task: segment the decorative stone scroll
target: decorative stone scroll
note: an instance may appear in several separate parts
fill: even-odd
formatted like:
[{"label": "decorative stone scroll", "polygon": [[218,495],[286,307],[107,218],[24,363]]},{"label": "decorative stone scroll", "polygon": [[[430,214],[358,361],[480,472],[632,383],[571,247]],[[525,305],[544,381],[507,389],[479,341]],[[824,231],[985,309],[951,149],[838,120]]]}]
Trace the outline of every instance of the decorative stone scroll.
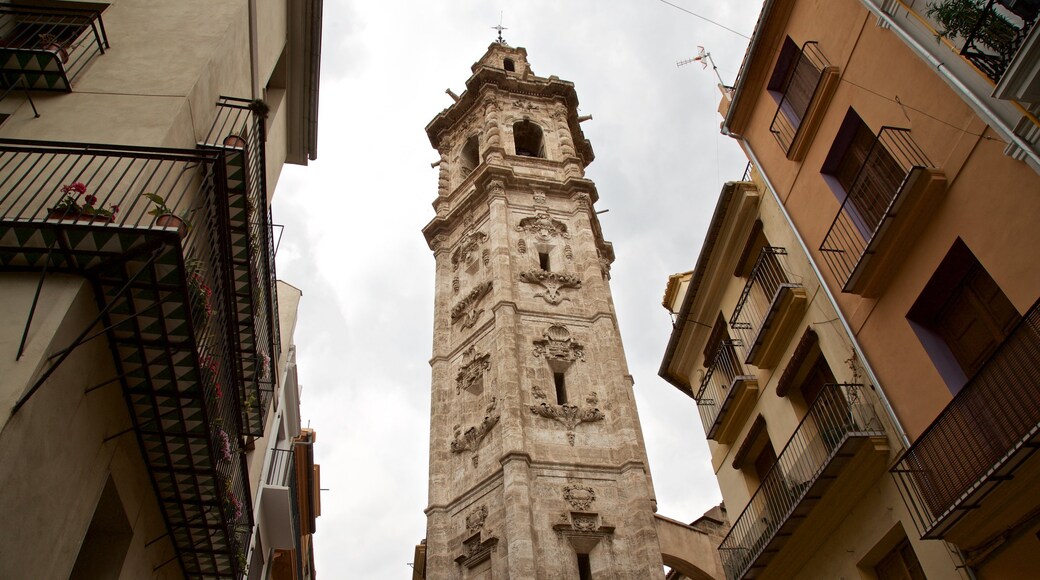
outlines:
[{"label": "decorative stone scroll", "polygon": [[520,281],[535,284],[539,284],[545,288],[545,292],[536,293],[534,297],[540,297],[550,304],[555,305],[571,298],[560,296],[560,290],[566,288],[580,289],[582,284],[580,279],[575,275],[557,272],[552,272],[539,269],[534,269],[521,272],[519,276]]},{"label": "decorative stone scroll", "polygon": [[473,326],[485,309],[478,309],[477,305],[484,296],[489,293],[492,287],[492,281],[487,281],[478,285],[474,288],[453,307],[451,311],[451,319],[453,323],[462,320],[462,324],[463,328],[468,328]]},{"label": "decorative stone scroll", "polygon": [[482,244],[486,242],[488,238],[487,234],[480,232],[469,232],[461,238],[451,258],[453,270],[457,270],[460,264],[469,263],[471,255],[479,249]]},{"label": "decorative stone scroll", "polygon": [[482,441],[500,420],[500,414],[496,413],[495,409],[497,402],[495,397],[492,397],[490,404],[486,407],[486,414],[481,424],[475,427],[471,427],[462,433],[460,425],[456,425],[454,431],[454,438],[451,444],[451,449],[453,453],[461,453],[477,449]]},{"label": "decorative stone scroll", "polygon": [[589,510],[596,499],[596,494],[594,488],[576,484],[572,484],[564,487],[563,497],[571,505],[574,510],[584,512]]},{"label": "decorative stone scroll", "polygon": [[[602,421],[605,417],[604,413],[594,406],[581,407],[573,405],[552,405],[544,402],[537,405],[528,406],[532,413],[544,418],[555,420],[566,427],[568,441],[572,447],[575,443],[574,429],[581,424]],[[586,401],[594,405],[599,401],[594,392]]]},{"label": "decorative stone scroll", "polygon": [[547,359],[569,362],[574,362],[578,360],[585,361],[584,347],[573,340],[567,328],[561,325],[552,325],[543,334],[544,340],[534,341],[533,356],[538,357],[543,356]]},{"label": "decorative stone scroll", "polygon": [[552,219],[548,212],[540,211],[531,217],[522,218],[516,228],[517,231],[533,233],[538,235],[541,239],[546,240],[558,236],[568,240],[571,237],[568,231],[566,224],[558,220]]},{"label": "decorative stone scroll", "polygon": [[478,355],[473,345],[468,350],[463,353],[463,363],[459,371],[456,376],[456,390],[458,395],[464,389],[478,395],[483,389],[484,377],[484,373],[490,369],[490,355],[486,354]]},{"label": "decorative stone scroll", "polygon": [[482,505],[465,518],[465,523],[468,534],[472,535],[478,533],[483,529],[488,513],[486,505]]}]

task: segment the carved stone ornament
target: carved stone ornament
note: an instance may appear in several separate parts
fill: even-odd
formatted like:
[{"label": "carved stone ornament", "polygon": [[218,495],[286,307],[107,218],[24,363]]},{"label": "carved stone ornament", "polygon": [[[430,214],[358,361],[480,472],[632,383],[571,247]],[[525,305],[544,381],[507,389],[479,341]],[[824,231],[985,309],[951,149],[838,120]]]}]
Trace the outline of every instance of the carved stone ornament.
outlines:
[{"label": "carved stone ornament", "polygon": [[577,192],[572,197],[578,209],[586,209],[591,207],[592,202],[591,197],[588,193],[584,192]]},{"label": "carved stone ornament", "polygon": [[452,281],[452,285],[453,293],[458,293],[460,288],[460,281],[458,277],[456,277],[458,276],[454,277]]},{"label": "carved stone ornament", "polygon": [[480,232],[471,232],[466,234],[460,239],[451,259],[453,270],[457,270],[460,264],[470,263],[472,254],[478,250],[482,244],[486,242],[488,238],[487,234]]},{"label": "carved stone ornament", "polygon": [[461,433],[461,427],[456,424],[454,439],[451,443],[451,449],[453,453],[462,453],[468,451],[474,450],[479,447],[480,443],[500,420],[500,414],[495,412],[496,400],[493,396],[492,399],[486,410],[487,413],[480,425],[475,427],[471,427],[464,432],[466,433]]},{"label": "carved stone ornament", "polygon": [[584,347],[573,340],[567,328],[561,325],[551,325],[543,335],[544,340],[534,341],[533,353],[535,357],[543,356],[547,359],[569,362],[574,362],[578,360],[585,361]]},{"label": "carved stone ornament", "polygon": [[571,239],[566,224],[561,221],[553,219],[547,212],[540,211],[534,216],[522,218],[516,228],[517,231],[524,231],[536,234],[543,240],[548,240],[555,236],[559,236],[565,239]]},{"label": "carved stone ornament", "polygon": [[488,514],[487,506],[482,505],[466,517],[465,522],[467,533],[471,535],[481,532]]},{"label": "carved stone ornament", "polygon": [[463,363],[459,371],[456,376],[456,389],[458,394],[464,389],[478,395],[483,389],[483,381],[485,372],[490,369],[490,355],[486,354],[478,355],[473,345],[463,355]]},{"label": "carved stone ornament", "polygon": [[542,388],[535,384],[532,388],[532,394],[535,399],[543,401],[547,400],[547,396],[545,392]]},{"label": "carved stone ornament", "polygon": [[517,243],[517,247],[519,254],[524,255],[527,251],[527,247],[526,240],[520,238]]},{"label": "carved stone ornament", "polygon": [[564,248],[564,254],[566,259],[570,261],[571,260],[573,260],[573,251],[571,246],[569,245],[565,245]]},{"label": "carved stone ornament", "polygon": [[573,447],[575,440],[574,429],[580,424],[602,421],[606,416],[597,408],[591,407],[580,407],[572,405],[552,405],[544,403],[529,406],[532,413],[539,416],[557,421],[567,428],[567,437],[569,442]]},{"label": "carved stone ornament", "polygon": [[542,205],[546,205],[546,196],[544,192],[536,191],[533,194],[533,200],[535,204]]},{"label": "carved stone ornament", "polygon": [[487,182],[485,190],[488,197],[501,197],[505,195],[505,183],[501,180],[495,179]]},{"label": "carved stone ornament", "polygon": [[606,258],[601,257],[599,260],[601,269],[601,273],[604,280],[610,280],[611,261]]},{"label": "carved stone ornament", "polygon": [[563,498],[571,505],[573,509],[582,512],[588,511],[596,499],[596,495],[595,490],[591,487],[575,484],[564,486]]},{"label": "carved stone ornament", "polygon": [[489,265],[490,259],[490,250],[486,248],[482,250],[482,254],[481,255],[482,261],[485,266]]},{"label": "carved stone ornament", "polygon": [[580,289],[582,285],[581,280],[575,275],[557,272],[552,272],[539,269],[535,269],[521,272],[519,276],[520,281],[535,284],[539,284],[545,288],[545,292],[536,293],[534,297],[540,297],[550,304],[556,305],[565,300],[571,299],[560,295],[560,290],[564,288]]},{"label": "carved stone ornament", "polygon": [[520,110],[535,111],[539,110],[541,107],[530,102],[519,100],[521,99],[515,99],[512,104],[513,107]]},{"label": "carved stone ornament", "polygon": [[611,537],[615,530],[615,526],[605,525],[598,513],[575,511],[567,513],[561,513],[553,528],[557,535],[566,538],[575,550],[581,553],[589,553],[602,539]]},{"label": "carved stone ornament", "polygon": [[478,285],[474,288],[452,308],[451,313],[452,322],[462,321],[463,328],[468,328],[473,326],[484,311],[483,309],[478,309],[477,305],[484,296],[489,293],[492,287],[492,281],[487,281]]}]

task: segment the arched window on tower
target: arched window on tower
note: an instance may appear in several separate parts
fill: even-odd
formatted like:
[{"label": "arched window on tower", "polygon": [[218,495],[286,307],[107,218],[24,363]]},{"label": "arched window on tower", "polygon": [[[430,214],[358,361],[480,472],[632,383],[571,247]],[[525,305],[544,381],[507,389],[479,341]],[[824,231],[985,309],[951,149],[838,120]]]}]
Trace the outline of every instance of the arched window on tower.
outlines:
[{"label": "arched window on tower", "polygon": [[478,137],[475,135],[469,138],[463,147],[460,157],[461,173],[463,178],[467,177],[479,164],[479,148]]},{"label": "arched window on tower", "polygon": [[513,125],[513,133],[516,155],[523,156],[545,158],[545,154],[542,129],[534,123],[528,120],[519,121]]},{"label": "arched window on tower", "polygon": [[504,58],[503,65],[505,70],[511,72],[515,72],[515,65],[513,60],[509,58]]}]

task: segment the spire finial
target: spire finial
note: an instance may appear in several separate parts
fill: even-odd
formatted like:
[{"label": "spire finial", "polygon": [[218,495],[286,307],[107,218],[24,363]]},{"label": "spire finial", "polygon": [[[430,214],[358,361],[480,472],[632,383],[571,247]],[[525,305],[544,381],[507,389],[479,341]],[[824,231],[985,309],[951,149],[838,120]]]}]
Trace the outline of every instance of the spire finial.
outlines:
[{"label": "spire finial", "polygon": [[504,13],[500,12],[500,23],[494,27],[490,27],[494,30],[497,30],[498,36],[496,42],[503,45],[507,44],[502,35],[502,31],[509,29],[502,26],[502,19]]}]

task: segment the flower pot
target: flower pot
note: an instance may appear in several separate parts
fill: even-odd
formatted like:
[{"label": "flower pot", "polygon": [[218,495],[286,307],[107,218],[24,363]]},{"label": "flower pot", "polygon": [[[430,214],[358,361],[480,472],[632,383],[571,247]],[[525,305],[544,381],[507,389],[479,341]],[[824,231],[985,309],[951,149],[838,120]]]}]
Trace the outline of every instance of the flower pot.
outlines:
[{"label": "flower pot", "polygon": [[53,208],[48,208],[47,221],[75,222],[96,223],[102,224],[114,222],[116,216],[110,215],[85,214],[78,212],[65,209]]},{"label": "flower pot", "polygon": [[160,227],[169,228],[176,228],[178,232],[179,237],[184,238],[188,232],[188,227],[184,220],[177,216],[172,214],[161,214],[155,218],[155,225]]},{"label": "flower pot", "polygon": [[42,48],[45,50],[55,53],[62,63],[67,63],[69,58],[68,52],[64,47],[59,44],[55,43],[45,43]]},{"label": "flower pot", "polygon": [[247,142],[244,138],[239,135],[235,134],[229,134],[223,141],[223,145],[226,147],[239,148],[244,150],[247,146]]}]

